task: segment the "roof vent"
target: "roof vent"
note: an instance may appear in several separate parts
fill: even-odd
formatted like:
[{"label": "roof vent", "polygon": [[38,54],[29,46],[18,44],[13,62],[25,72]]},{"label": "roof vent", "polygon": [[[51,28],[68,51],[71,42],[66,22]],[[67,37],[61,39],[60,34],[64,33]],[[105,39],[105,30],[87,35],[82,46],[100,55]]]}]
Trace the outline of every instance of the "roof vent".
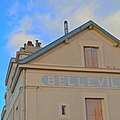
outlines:
[{"label": "roof vent", "polygon": [[65,36],[68,32],[68,22],[66,21],[64,21],[64,30]]}]

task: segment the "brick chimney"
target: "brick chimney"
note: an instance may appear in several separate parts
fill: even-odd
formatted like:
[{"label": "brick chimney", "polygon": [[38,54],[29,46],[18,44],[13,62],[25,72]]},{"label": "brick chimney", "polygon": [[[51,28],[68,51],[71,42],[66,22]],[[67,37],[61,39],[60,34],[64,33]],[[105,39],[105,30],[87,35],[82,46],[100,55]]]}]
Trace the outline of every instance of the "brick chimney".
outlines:
[{"label": "brick chimney", "polygon": [[21,47],[19,51],[16,52],[16,60],[18,61],[26,57],[39,50],[40,48],[41,50],[41,41],[40,43],[37,39],[35,45],[31,42],[33,41],[29,41],[26,43],[24,43],[24,47]]}]

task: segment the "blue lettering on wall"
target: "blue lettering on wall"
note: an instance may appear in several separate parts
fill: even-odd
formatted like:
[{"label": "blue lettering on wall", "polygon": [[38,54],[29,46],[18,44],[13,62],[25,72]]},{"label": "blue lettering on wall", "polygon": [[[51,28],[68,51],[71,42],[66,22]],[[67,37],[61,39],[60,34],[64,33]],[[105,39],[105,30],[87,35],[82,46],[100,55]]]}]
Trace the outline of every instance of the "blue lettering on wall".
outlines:
[{"label": "blue lettering on wall", "polygon": [[44,85],[51,86],[67,86],[80,87],[84,88],[85,87],[100,88],[120,88],[120,78],[112,78],[104,77],[106,78],[102,77],[95,77],[89,76],[91,77],[87,76],[66,76],[50,75],[45,75],[42,77],[42,81]]}]

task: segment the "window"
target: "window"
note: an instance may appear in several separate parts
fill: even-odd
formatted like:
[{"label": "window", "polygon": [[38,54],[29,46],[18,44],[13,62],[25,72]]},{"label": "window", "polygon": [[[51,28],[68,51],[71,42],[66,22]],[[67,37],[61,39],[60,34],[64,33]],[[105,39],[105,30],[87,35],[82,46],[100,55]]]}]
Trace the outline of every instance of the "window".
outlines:
[{"label": "window", "polygon": [[87,98],[85,99],[86,109],[86,120],[103,120],[103,113],[102,106],[103,98]]},{"label": "window", "polygon": [[60,103],[59,106],[59,117],[62,118],[70,118],[70,112],[69,105],[65,103]]},{"label": "window", "polygon": [[100,48],[96,47],[91,47],[87,46],[85,47],[84,48],[84,55],[85,67],[89,67],[96,68],[98,67],[98,49]]},{"label": "window", "polygon": [[66,115],[66,106],[64,105],[61,106],[61,111],[62,115]]}]

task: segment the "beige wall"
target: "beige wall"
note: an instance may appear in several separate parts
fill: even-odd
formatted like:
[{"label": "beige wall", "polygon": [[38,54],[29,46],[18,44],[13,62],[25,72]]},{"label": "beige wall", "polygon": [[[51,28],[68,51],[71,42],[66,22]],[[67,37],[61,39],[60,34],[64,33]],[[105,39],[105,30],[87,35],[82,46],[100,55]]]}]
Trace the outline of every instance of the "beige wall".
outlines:
[{"label": "beige wall", "polygon": [[[81,49],[84,47],[83,44],[84,41],[84,45],[94,45],[101,46],[100,51],[102,54],[101,58],[102,65],[99,67],[106,68],[111,68],[115,67],[116,68],[120,68],[120,63],[119,65],[120,57],[120,49],[117,47],[113,47],[113,43],[109,40],[102,36],[94,30],[85,30],[80,33],[76,35],[71,38],[69,38],[69,42],[70,43],[66,44],[63,42],[61,45],[57,46],[53,49],[49,51],[35,59],[30,62],[29,64],[46,64],[63,65],[71,65],[83,67],[84,65],[82,59],[84,59],[83,52]],[[112,52],[112,57],[111,55]]]},{"label": "beige wall", "polygon": [[8,120],[6,119],[11,120],[15,120],[12,118],[16,118],[16,120],[17,120],[15,113],[16,115],[16,107],[18,107],[18,111],[17,109],[19,118],[18,120],[23,120],[23,89],[22,91],[23,87],[23,74],[22,72],[18,79],[18,81],[15,88],[13,93],[11,93],[10,99],[8,103],[6,105],[7,112],[6,113],[3,120]]},{"label": "beige wall", "polygon": [[[101,97],[105,99],[104,106],[105,115],[105,120],[111,120],[116,119],[114,120],[119,120],[119,115],[120,111],[119,106],[120,102],[120,88],[91,88],[93,87],[86,88],[70,86],[49,86],[43,85],[43,83],[41,81],[42,76],[46,75],[74,76],[89,76],[93,77],[94,76],[107,78],[105,77],[114,78],[119,78],[120,76],[119,74],[97,73],[77,72],[71,72],[53,71],[33,70],[27,70],[26,78],[27,94],[26,98],[27,97],[26,101],[27,105],[27,119],[32,120],[40,120],[40,119],[44,120],[53,119],[58,120],[62,118],[65,118],[61,115],[60,114],[60,105],[64,105],[64,104],[68,107],[67,116],[66,115],[65,119],[75,120],[78,120],[78,118],[81,120],[85,120],[85,116],[86,116],[84,103],[85,101],[85,96],[91,96],[95,98],[97,97],[95,96],[102,98]],[[117,109],[117,113],[116,111]]]},{"label": "beige wall", "polygon": [[40,101],[37,101],[38,96],[37,95],[37,88],[35,87],[27,87],[26,90],[26,120],[38,120],[37,117],[38,112],[39,114],[37,107],[38,109],[38,102]]},{"label": "beige wall", "polygon": [[[105,73],[100,72],[96,73],[93,72],[95,71],[87,72],[89,71],[83,72],[84,71],[78,72],[74,72],[76,71],[70,72],[72,71],[68,72],[70,71],[59,71],[51,70],[53,71],[48,70],[50,71],[46,70],[38,70],[32,69],[34,70],[27,70],[26,79],[26,85],[29,86],[34,86],[32,87],[37,86],[47,86],[42,82],[42,78],[46,75],[53,76],[81,76],[96,77],[111,78],[119,78],[120,76],[119,74],[114,73],[110,74],[112,73],[106,73],[103,71]],[[47,87],[49,87],[48,85]]]}]

